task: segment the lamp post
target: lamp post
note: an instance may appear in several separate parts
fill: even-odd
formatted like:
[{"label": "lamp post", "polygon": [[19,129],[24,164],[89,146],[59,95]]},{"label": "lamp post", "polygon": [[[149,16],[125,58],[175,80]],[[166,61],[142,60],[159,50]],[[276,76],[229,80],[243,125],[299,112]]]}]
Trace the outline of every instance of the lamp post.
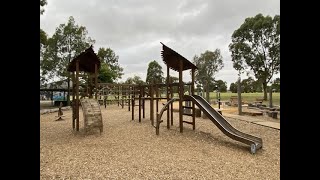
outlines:
[{"label": "lamp post", "polygon": [[220,109],[220,93],[218,87],[218,85],[215,86],[217,94],[217,96],[216,94],[218,101],[218,109]]}]

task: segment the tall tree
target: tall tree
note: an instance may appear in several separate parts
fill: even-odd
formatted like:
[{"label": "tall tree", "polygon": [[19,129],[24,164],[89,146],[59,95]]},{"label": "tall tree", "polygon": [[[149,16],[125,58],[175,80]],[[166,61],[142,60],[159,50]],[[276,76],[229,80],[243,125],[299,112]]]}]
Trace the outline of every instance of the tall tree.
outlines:
[{"label": "tall tree", "polygon": [[196,84],[201,84],[204,89],[206,89],[206,96],[208,103],[209,101],[209,84],[214,82],[214,77],[218,71],[222,69],[224,65],[220,51],[220,49],[216,49],[215,51],[206,51],[199,56],[195,55],[193,59],[193,63],[198,67],[198,69],[195,73],[195,80]]},{"label": "tall tree", "polygon": [[[40,58],[42,58],[43,50],[44,46],[47,44],[47,37],[48,39],[46,32],[40,28]],[[46,0],[40,0],[40,15],[42,15],[44,11],[43,6],[44,6],[48,3],[47,2]]]},{"label": "tall tree", "polygon": [[68,71],[67,73],[67,66],[70,61],[86,49],[90,47],[95,41],[87,36],[88,32],[84,26],[80,26],[76,24],[74,18],[71,16],[66,24],[61,24],[57,27],[55,32],[52,37],[48,39],[48,44],[45,52],[44,53],[44,57],[40,65],[41,69],[45,69],[48,71],[58,79],[62,80],[70,76]]},{"label": "tall tree", "polygon": [[264,16],[261,14],[259,14],[254,17],[246,18],[244,22],[239,29],[235,30],[232,36],[232,43],[230,43],[229,48],[232,54],[233,67],[240,72],[244,71],[249,70],[253,71],[255,77],[258,81],[262,82],[264,94],[264,99],[267,100],[267,84],[274,75],[280,72],[280,16],[276,14],[273,18],[269,16]]},{"label": "tall tree", "polygon": [[[119,58],[111,48],[99,48],[97,55],[102,63],[105,63],[109,68],[110,72],[108,72],[109,78],[112,81],[109,83],[114,83],[114,82],[122,77],[123,73],[123,69],[118,62]],[[102,73],[101,71],[100,73]]]},{"label": "tall tree", "polygon": [[41,29],[40,30],[40,45],[46,45],[47,44],[47,40],[48,38],[46,32]]},{"label": "tall tree", "polygon": [[210,87],[210,91],[212,91],[216,89],[217,86],[219,92],[226,92],[227,90],[227,82],[222,80],[216,80],[213,85],[214,86]]},{"label": "tall tree", "polygon": [[276,78],[272,83],[271,88],[272,86],[273,91],[278,92],[280,92],[280,78]]},{"label": "tall tree", "polygon": [[163,75],[162,66],[158,64],[158,62],[154,60],[152,61],[148,64],[148,66],[146,79],[146,83],[149,84],[153,83],[154,80],[154,83],[163,83],[164,79]]},{"label": "tall tree", "polygon": [[[94,40],[87,36],[88,32],[84,26],[80,26],[76,24],[74,18],[70,15],[68,22],[65,24],[61,24],[57,27],[55,32],[52,37],[48,39],[48,43],[42,59],[40,62],[40,68],[43,70],[41,75],[45,76],[49,75],[58,79],[63,80],[67,79],[68,85],[68,90],[70,86],[70,74],[67,70],[67,67],[70,61],[86,49],[90,47],[90,45],[94,44]],[[67,100],[69,103],[69,95]]]},{"label": "tall tree", "polygon": [[175,83],[179,82],[179,78],[174,76],[169,76],[169,83]]},{"label": "tall tree", "polygon": [[250,93],[255,92],[254,82],[255,82],[253,78],[251,77],[246,78],[248,79],[243,79],[241,82],[241,88],[242,92],[246,93]]},{"label": "tall tree", "polygon": [[230,86],[229,90],[233,93],[237,93],[237,83],[231,83]]},{"label": "tall tree", "polygon": [[104,83],[113,83],[113,78],[112,80],[113,74],[111,71],[110,67],[104,62],[100,60],[101,62],[100,61],[101,66],[99,70],[99,73],[98,78],[99,82]]}]

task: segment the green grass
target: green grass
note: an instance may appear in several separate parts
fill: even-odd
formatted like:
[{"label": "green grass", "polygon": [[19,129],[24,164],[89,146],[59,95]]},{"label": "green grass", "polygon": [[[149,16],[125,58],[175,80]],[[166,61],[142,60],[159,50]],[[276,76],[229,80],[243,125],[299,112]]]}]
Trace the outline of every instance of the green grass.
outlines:
[{"label": "green grass", "polygon": [[[242,93],[241,95],[242,101],[250,103],[251,102],[256,101],[256,98],[263,98],[263,93]],[[237,96],[237,93],[220,93],[221,101],[229,101],[231,96]],[[272,101],[273,105],[280,105],[280,93],[272,93]],[[216,100],[217,93],[215,92],[210,92],[210,99],[212,100]],[[268,99],[267,101],[263,101],[263,104],[268,105],[269,103],[269,92],[268,94]]]},{"label": "green grass", "polygon": [[[261,98],[263,97],[263,93],[241,93],[242,101],[250,103],[251,102],[256,101],[256,98]],[[237,96],[237,93],[220,93],[221,102],[222,101],[229,101],[231,96]],[[272,93],[272,99],[273,105],[280,105],[280,93]],[[217,100],[217,93],[215,92],[210,92],[210,99],[214,101],[215,100]],[[113,100],[116,98],[113,96],[108,96],[108,100]],[[268,105],[269,105],[269,100],[267,101],[263,101],[263,104]],[[175,97],[178,97],[178,95],[179,94],[175,93]],[[163,94],[162,97],[165,97],[165,94]],[[269,98],[269,92],[268,94],[268,100]],[[73,97],[69,98],[72,99],[72,98]],[[102,98],[103,100],[103,97]]]}]

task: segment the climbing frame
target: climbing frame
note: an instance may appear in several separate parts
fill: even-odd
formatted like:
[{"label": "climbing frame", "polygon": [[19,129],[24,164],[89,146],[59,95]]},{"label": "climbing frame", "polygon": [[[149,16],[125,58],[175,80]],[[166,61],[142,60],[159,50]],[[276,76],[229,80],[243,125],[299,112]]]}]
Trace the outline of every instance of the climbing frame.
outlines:
[{"label": "climbing frame", "polygon": [[83,113],[84,121],[84,129],[86,134],[88,132],[95,128],[98,128],[100,131],[100,133],[103,132],[103,127],[102,116],[101,112],[100,105],[96,99],[91,99],[83,98],[85,99],[80,99],[81,104]]}]

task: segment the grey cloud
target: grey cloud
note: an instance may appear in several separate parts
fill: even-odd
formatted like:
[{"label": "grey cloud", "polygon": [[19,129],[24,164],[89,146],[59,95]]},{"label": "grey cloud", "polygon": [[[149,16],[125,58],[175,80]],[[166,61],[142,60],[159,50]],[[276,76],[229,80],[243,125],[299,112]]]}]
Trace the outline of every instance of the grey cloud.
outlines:
[{"label": "grey cloud", "polygon": [[[85,26],[89,32],[89,36],[96,40],[95,49],[97,51],[99,47],[111,47],[119,57],[119,62],[124,69],[123,82],[128,77],[135,75],[139,75],[144,80],[150,60],[155,60],[162,65],[164,73],[166,68],[162,61],[160,53],[162,49],[160,41],[164,43],[192,62],[194,55],[203,53],[206,50],[213,50],[219,48],[223,57],[225,66],[217,75],[217,79],[221,79],[228,82],[229,84],[237,79],[237,72],[232,68],[231,55],[228,46],[231,41],[231,35],[243,22],[245,18],[254,16],[259,13],[273,16],[280,13],[280,0],[270,0],[266,1],[258,0],[244,0],[240,1],[236,0],[166,0],[157,1],[143,0],[126,1],[108,0],[93,0],[89,1],[79,0],[56,0],[49,1],[45,9],[44,15],[40,16],[40,26],[51,36],[58,25],[66,23],[69,16],[73,16],[77,24]],[[185,82],[190,80],[187,75]],[[171,75],[176,74],[172,71]]]}]

